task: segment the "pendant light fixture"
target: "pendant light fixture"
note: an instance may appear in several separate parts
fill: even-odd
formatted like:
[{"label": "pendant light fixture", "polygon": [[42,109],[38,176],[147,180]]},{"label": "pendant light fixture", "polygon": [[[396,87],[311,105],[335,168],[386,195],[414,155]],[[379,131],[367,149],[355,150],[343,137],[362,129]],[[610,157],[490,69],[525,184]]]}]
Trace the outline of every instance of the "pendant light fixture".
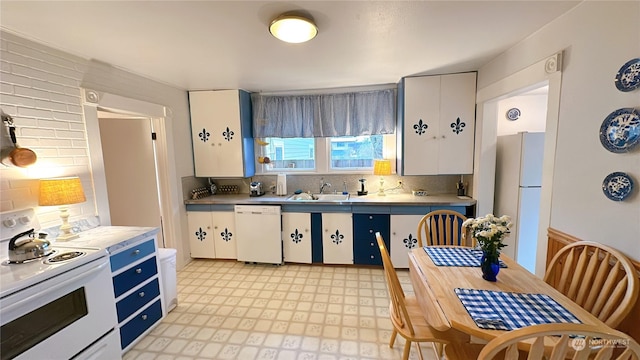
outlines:
[{"label": "pendant light fixture", "polygon": [[271,34],[278,39],[290,43],[300,43],[308,41],[314,38],[318,34],[318,29],[312,19],[298,14],[286,13],[279,16],[272,21],[269,29]]}]

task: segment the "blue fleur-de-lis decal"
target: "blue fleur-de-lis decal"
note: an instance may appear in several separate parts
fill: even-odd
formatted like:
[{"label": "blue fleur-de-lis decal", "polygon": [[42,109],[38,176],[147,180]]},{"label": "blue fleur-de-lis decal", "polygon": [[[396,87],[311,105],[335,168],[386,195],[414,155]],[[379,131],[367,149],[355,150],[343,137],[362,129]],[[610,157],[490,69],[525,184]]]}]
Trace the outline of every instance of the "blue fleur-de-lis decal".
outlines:
[{"label": "blue fleur-de-lis decal", "polygon": [[226,131],[223,132],[223,136],[225,139],[225,140],[229,141],[233,138],[234,132],[229,129],[227,126]]},{"label": "blue fleur-de-lis decal", "polygon": [[197,239],[201,241],[203,241],[205,238],[207,234],[201,227],[195,233]]},{"label": "blue fleur-de-lis decal", "polygon": [[336,230],[335,234],[332,234],[331,236],[332,242],[336,244],[340,244],[344,238],[344,235],[340,234],[339,231],[340,230]]},{"label": "blue fleur-de-lis decal", "polygon": [[207,142],[209,138],[210,134],[209,131],[208,133],[204,127],[202,130],[203,131],[198,134],[200,138],[203,142]]},{"label": "blue fleur-de-lis decal", "polygon": [[463,129],[466,125],[463,121],[462,123],[459,117],[458,117],[456,121],[450,124],[451,128],[453,128],[453,130],[452,131],[457,134],[458,134],[463,131]]},{"label": "blue fleur-de-lis decal", "polygon": [[297,243],[301,242],[302,238],[303,238],[303,234],[298,231],[298,229],[295,229],[295,231],[289,235],[291,236],[293,242],[297,244]]},{"label": "blue fleur-de-lis decal", "polygon": [[413,127],[418,135],[421,135],[427,131],[425,130],[429,127],[428,126],[425,122],[424,124],[422,119],[420,119],[418,123],[413,125]]},{"label": "blue fleur-de-lis decal", "polygon": [[408,238],[403,239],[403,242],[406,248],[411,249],[415,248],[417,244],[417,239],[413,238],[412,234],[409,234]]},{"label": "blue fleur-de-lis decal", "polygon": [[231,241],[232,236],[233,236],[231,232],[230,233],[226,227],[223,232],[220,233],[222,237],[223,240],[227,242]]}]

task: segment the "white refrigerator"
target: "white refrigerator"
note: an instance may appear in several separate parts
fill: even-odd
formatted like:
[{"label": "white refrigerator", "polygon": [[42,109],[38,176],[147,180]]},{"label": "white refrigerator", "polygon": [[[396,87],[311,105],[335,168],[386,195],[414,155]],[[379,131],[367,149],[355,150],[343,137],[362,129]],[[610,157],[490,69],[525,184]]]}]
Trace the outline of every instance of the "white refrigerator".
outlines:
[{"label": "white refrigerator", "polygon": [[497,140],[496,161],[496,180],[494,206],[494,212],[495,216],[506,215],[511,216],[513,224],[510,235],[505,242],[508,246],[502,249],[505,254],[515,259],[521,265],[531,272],[535,272],[541,192],[543,152],[544,144],[544,132],[538,132],[534,133],[523,132],[513,135],[499,136]]}]

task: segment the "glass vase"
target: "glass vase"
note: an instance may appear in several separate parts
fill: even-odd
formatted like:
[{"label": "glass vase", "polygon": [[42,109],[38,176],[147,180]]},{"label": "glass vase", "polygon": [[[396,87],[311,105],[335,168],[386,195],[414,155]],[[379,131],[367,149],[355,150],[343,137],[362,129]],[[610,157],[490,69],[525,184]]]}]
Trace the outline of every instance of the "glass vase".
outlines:
[{"label": "glass vase", "polygon": [[490,255],[488,256],[486,252],[483,252],[480,263],[481,270],[483,275],[482,276],[485,280],[493,282],[497,282],[497,275],[500,269],[499,263],[499,259],[498,255]]}]

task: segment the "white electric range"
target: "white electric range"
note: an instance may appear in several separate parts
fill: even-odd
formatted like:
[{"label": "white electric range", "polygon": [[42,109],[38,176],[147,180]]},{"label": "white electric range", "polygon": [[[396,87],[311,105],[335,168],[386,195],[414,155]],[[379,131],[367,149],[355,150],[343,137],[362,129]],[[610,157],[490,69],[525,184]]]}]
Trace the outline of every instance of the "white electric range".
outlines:
[{"label": "white electric range", "polygon": [[32,208],[0,214],[0,330],[2,358],[30,359],[35,358],[66,359],[74,357],[81,358],[111,359],[120,357],[119,338],[115,329],[117,322],[114,295],[112,289],[108,252],[104,249],[93,247],[81,247],[71,244],[53,242],[50,247],[52,251],[44,257],[19,263],[10,263],[8,245],[11,238],[30,229],[39,230],[39,222]]}]

